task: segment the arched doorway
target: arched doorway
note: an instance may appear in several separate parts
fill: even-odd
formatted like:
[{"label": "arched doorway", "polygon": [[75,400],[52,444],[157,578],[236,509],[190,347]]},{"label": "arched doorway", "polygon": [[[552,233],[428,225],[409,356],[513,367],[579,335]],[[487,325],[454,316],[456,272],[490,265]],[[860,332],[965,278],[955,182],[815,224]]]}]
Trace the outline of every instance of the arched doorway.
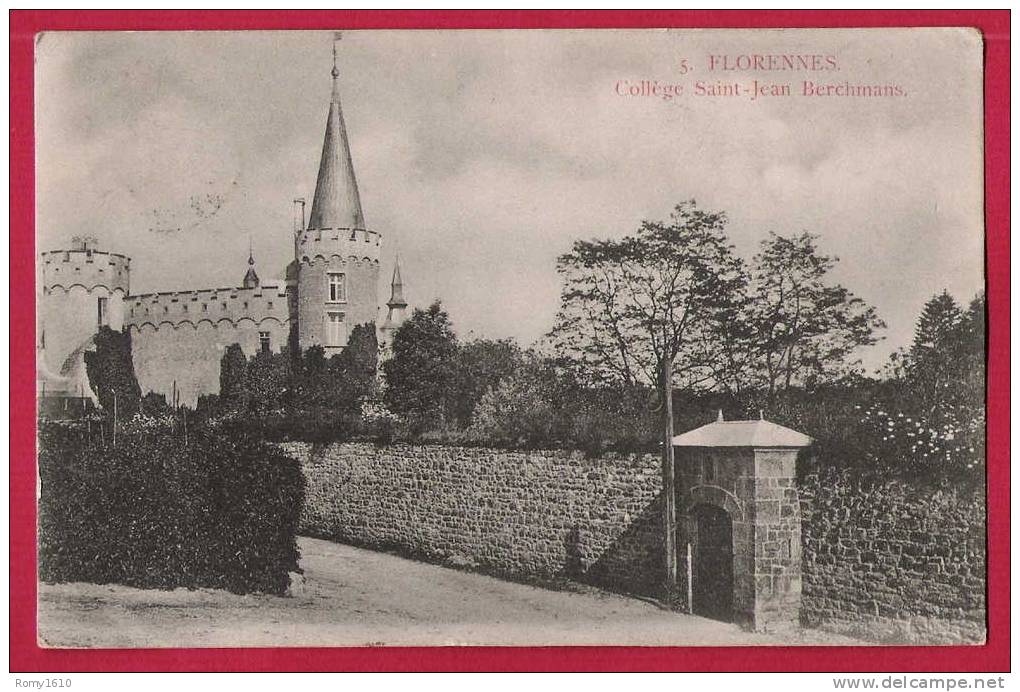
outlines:
[{"label": "arched doorway", "polygon": [[714,505],[699,504],[691,509],[692,523],[695,529],[692,544],[692,604],[694,614],[731,622],[733,615],[733,556],[732,523],[726,511]]}]

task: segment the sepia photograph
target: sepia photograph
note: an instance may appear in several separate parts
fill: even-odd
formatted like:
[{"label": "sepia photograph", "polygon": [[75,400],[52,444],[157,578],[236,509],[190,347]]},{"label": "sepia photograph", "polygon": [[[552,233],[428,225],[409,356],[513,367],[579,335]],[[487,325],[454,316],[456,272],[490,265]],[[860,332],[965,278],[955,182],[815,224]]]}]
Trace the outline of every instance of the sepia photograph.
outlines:
[{"label": "sepia photograph", "polygon": [[668,647],[984,645],[988,637],[985,188],[982,33],[974,28],[221,31],[44,31],[34,37],[38,644],[49,650],[274,647],[621,646]]}]

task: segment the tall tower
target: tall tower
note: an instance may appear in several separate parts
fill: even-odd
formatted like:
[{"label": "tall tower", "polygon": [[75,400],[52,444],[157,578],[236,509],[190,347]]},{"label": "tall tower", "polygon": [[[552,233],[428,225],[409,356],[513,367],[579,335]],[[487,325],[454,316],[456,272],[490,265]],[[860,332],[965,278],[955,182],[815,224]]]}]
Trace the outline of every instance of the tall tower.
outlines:
[{"label": "tall tower", "polygon": [[130,279],[130,257],[98,250],[95,238],[75,236],[69,249],[41,253],[39,272],[42,296],[39,306],[39,334],[40,346],[45,349],[48,367],[55,372],[59,371],[68,355],[96,334],[100,327],[107,326],[119,331],[123,327],[123,298],[129,293]]},{"label": "tall tower", "polygon": [[130,257],[98,250],[95,238],[76,236],[68,249],[40,253],[37,277],[41,294],[38,298],[38,335],[37,352],[40,386],[46,386],[47,395],[57,395],[59,387],[72,387],[62,394],[78,396],[86,384],[69,383],[67,377],[84,374],[81,353],[91,347],[94,335],[104,325],[118,331],[124,326],[124,298],[130,291]]},{"label": "tall tower", "polygon": [[403,295],[403,287],[398,256],[395,263],[391,284],[391,296],[387,303],[388,311],[385,321],[380,328],[380,350],[384,359],[388,357],[392,346],[393,336],[396,331],[406,319],[406,312],[408,305]]},{"label": "tall tower", "polygon": [[366,228],[342,110],[334,45],[332,75],[332,89],[316,186],[307,227],[298,232],[296,241],[298,344],[302,350],[321,344],[329,355],[345,346],[352,328],[365,323],[375,324],[378,310],[379,259],[381,235]]}]

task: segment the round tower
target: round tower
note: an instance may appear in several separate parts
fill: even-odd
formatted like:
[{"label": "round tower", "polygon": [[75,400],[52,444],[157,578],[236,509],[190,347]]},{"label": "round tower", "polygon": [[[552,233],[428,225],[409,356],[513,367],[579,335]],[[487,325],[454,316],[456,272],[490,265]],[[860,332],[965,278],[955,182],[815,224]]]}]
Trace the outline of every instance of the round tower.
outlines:
[{"label": "round tower", "polygon": [[130,288],[130,257],[98,250],[96,240],[90,237],[73,237],[70,249],[44,252],[39,255],[38,283],[41,291],[38,302],[37,348],[41,358],[40,366],[44,365],[52,373],[59,374],[69,356],[83,347],[103,325],[119,331],[124,325],[124,299]]},{"label": "round tower", "polygon": [[316,187],[307,226],[296,234],[298,345],[303,350],[314,345],[322,345],[328,356],[346,345],[350,332],[355,326],[367,323],[375,324],[378,308],[379,257],[382,236],[366,228],[341,107],[335,53],[332,74],[332,90]]}]

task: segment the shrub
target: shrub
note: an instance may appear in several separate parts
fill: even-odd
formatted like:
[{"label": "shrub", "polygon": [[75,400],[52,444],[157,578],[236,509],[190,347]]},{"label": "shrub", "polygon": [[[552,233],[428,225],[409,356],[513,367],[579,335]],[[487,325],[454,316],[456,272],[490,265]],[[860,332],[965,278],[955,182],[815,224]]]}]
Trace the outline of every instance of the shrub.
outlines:
[{"label": "shrub", "polygon": [[522,368],[485,393],[476,407],[471,431],[478,439],[488,439],[501,446],[533,447],[547,444],[553,439],[556,414],[548,389],[551,383],[536,376],[526,368]]},{"label": "shrub", "polygon": [[304,480],[297,462],[273,447],[250,437],[228,437],[212,431],[194,431],[186,447],[181,437],[168,434],[121,435],[116,447],[89,440],[81,431],[49,424],[40,429],[39,578],[48,582],[75,581],[122,584],[142,588],[208,587],[240,592],[284,593],[289,583],[288,572],[297,571],[299,555],[295,538],[304,492]]}]

